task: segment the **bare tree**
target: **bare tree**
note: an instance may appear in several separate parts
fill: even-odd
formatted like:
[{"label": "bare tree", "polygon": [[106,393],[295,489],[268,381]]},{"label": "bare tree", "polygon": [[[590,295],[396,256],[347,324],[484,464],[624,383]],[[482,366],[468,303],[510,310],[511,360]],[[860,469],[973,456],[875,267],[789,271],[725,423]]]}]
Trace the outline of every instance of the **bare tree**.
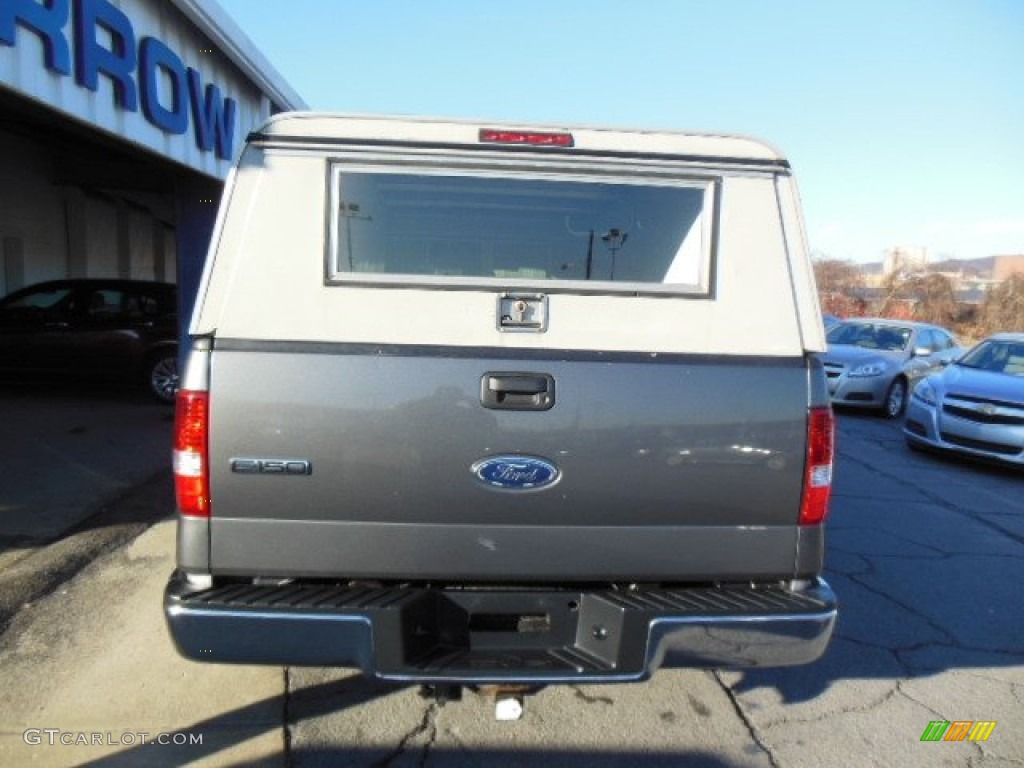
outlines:
[{"label": "bare tree", "polygon": [[823,311],[845,317],[857,314],[859,299],[858,293],[864,284],[862,273],[856,265],[849,261],[830,259],[814,259],[813,266],[820,303]]},{"label": "bare tree", "polygon": [[879,313],[884,316],[914,319],[950,327],[957,321],[959,314],[953,283],[946,276],[936,273],[919,273],[908,275],[895,272],[887,276],[882,284],[883,296]]},{"label": "bare tree", "polygon": [[989,289],[978,314],[978,335],[983,336],[1002,331],[1024,332],[1024,274],[1017,273],[1012,275],[1000,284]]}]

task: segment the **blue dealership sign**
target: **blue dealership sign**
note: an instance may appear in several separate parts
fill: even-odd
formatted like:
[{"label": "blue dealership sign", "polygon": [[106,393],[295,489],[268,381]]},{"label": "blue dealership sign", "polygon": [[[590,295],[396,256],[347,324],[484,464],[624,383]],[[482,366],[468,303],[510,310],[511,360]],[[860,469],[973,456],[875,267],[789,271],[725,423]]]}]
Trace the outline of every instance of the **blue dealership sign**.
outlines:
[{"label": "blue dealership sign", "polygon": [[[149,36],[137,38],[131,19],[108,0],[4,0],[0,4],[0,45],[15,47],[20,32],[35,35],[42,45],[44,67],[53,73],[73,78],[78,87],[97,92],[101,76],[111,83],[115,107],[125,112],[141,112],[148,122],[167,134],[178,135],[186,133],[191,125],[197,148],[204,152],[214,151],[220,159],[231,160],[238,107],[234,99],[223,96],[217,84],[206,83],[200,71],[185,64],[177,53],[159,39]],[[161,100],[160,81],[168,85]]]}]

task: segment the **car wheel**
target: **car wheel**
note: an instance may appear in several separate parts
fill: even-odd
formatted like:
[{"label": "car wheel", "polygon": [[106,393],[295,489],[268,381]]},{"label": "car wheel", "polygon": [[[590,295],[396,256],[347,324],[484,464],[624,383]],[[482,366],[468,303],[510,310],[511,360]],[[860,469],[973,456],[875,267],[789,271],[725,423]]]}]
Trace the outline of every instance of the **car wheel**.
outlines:
[{"label": "car wheel", "polygon": [[179,378],[177,353],[176,349],[169,349],[157,353],[150,357],[146,370],[146,381],[150,392],[159,400],[166,403],[173,403],[177,392]]},{"label": "car wheel", "polygon": [[883,407],[883,411],[886,418],[893,419],[898,418],[903,412],[906,404],[907,386],[906,380],[901,378],[897,378],[892,383],[886,395]]}]

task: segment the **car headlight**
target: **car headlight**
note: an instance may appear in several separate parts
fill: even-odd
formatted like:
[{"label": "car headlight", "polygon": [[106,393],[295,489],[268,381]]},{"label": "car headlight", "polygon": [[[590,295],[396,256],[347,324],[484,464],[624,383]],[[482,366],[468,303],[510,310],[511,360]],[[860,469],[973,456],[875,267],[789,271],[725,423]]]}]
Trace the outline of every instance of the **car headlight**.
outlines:
[{"label": "car headlight", "polygon": [[924,380],[919,383],[913,390],[913,397],[920,400],[929,405],[934,406],[937,404],[937,395],[934,387],[930,381]]},{"label": "car headlight", "polygon": [[886,371],[887,367],[886,363],[882,361],[873,361],[860,364],[849,371],[848,376],[853,377],[870,377],[882,375]]}]

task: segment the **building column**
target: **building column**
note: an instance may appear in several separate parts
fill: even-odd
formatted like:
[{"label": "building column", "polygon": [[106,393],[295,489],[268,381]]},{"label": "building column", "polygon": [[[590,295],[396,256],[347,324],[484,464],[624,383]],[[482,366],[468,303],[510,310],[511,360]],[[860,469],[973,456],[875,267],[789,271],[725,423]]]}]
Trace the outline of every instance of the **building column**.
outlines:
[{"label": "building column", "polygon": [[159,282],[166,282],[168,278],[167,271],[167,263],[165,247],[165,227],[164,223],[154,216],[150,219],[153,254],[153,279]]},{"label": "building column", "polygon": [[128,279],[132,278],[132,248],[130,224],[130,213],[129,208],[125,201],[118,198],[115,203],[117,233],[116,237],[117,259],[117,272],[119,278]]},{"label": "building column", "polygon": [[70,187],[65,190],[64,194],[67,247],[66,276],[74,278],[87,276],[88,272],[86,201],[83,191],[77,188]]}]

